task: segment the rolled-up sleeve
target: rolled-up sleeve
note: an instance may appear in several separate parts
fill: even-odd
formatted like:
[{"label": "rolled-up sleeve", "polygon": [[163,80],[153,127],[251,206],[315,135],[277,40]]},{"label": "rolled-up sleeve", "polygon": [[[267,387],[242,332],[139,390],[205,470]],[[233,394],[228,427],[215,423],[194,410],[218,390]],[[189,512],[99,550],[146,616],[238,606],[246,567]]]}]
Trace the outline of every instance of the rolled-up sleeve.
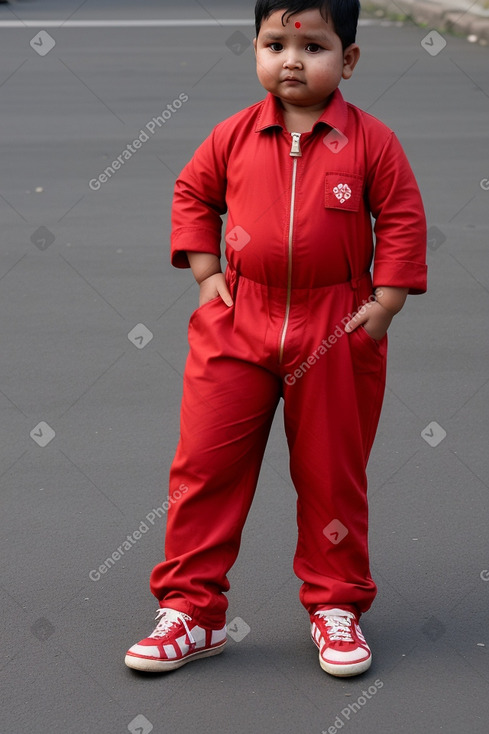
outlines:
[{"label": "rolled-up sleeve", "polygon": [[180,268],[190,267],[186,252],[190,251],[214,254],[220,258],[221,254],[220,244],[221,242],[222,216],[226,211],[226,167],[224,151],[220,149],[217,132],[219,125],[196,151],[189,163],[185,166],[175,184],[172,208],[171,259],[173,266]]},{"label": "rolled-up sleeve", "polygon": [[377,159],[369,172],[367,184],[370,209],[376,221],[374,229],[376,239],[373,269],[373,287],[388,286],[408,288],[410,294],[421,294],[427,290],[426,239],[426,220],[423,204],[417,183],[404,151],[395,134],[391,132]]}]

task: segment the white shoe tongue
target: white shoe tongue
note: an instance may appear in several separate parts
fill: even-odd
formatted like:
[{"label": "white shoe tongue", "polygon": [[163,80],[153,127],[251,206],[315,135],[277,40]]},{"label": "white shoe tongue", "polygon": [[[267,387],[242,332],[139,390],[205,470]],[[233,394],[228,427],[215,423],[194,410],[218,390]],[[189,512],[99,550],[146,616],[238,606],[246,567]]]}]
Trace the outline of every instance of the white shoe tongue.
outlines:
[{"label": "white shoe tongue", "polygon": [[176,622],[181,620],[182,616],[187,620],[192,619],[187,615],[171,608],[162,608],[160,611],[162,612],[158,620],[165,620],[176,621]]},{"label": "white shoe tongue", "polygon": [[345,616],[350,618],[354,617],[354,613],[339,608],[336,608],[332,609],[324,610],[320,610],[320,615],[331,616],[341,616],[345,617]]}]

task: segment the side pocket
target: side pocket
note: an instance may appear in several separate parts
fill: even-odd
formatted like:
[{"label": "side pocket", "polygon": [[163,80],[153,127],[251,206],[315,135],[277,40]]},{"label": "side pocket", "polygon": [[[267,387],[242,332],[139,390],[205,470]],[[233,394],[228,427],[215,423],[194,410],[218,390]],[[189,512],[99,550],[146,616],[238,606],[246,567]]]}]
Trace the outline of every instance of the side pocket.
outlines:
[{"label": "side pocket", "polygon": [[388,338],[386,333],[381,340],[376,340],[368,334],[362,324],[349,334],[350,347],[352,356],[353,366],[356,372],[367,373],[377,372],[384,369],[384,362],[387,352],[387,346]]},{"label": "side pocket", "polygon": [[218,301],[222,301],[222,299],[220,295],[218,295],[207,302],[201,306],[199,306],[191,313],[189,321],[189,325],[194,320],[196,316],[201,314],[208,307]]}]

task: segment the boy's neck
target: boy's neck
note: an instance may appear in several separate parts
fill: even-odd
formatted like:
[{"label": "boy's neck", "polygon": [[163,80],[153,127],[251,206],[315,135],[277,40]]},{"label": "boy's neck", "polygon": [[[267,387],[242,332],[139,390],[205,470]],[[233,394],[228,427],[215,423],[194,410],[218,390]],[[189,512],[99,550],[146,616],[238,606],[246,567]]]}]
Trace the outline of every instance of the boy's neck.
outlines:
[{"label": "boy's neck", "polygon": [[311,108],[305,108],[288,104],[284,104],[281,100],[285,125],[288,132],[306,133],[311,131],[315,123],[321,117],[329,102],[329,98],[325,104]]},{"label": "boy's neck", "polygon": [[284,118],[285,126],[288,132],[306,133],[311,131],[316,121],[318,120],[322,113],[314,113],[305,114],[302,112],[288,112],[284,110]]},{"label": "boy's neck", "polygon": [[294,110],[284,110],[284,118],[285,126],[289,133],[306,133],[310,132],[323,113],[324,110],[306,112],[306,111],[300,109]]}]

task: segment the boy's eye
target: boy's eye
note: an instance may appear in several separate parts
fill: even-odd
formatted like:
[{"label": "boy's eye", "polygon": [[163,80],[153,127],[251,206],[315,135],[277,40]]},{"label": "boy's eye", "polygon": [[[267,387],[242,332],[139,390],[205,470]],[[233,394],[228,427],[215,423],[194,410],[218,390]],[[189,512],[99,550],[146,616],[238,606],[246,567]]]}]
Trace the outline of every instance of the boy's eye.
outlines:
[{"label": "boy's eye", "polygon": [[[305,47],[307,52],[312,53],[317,53],[322,50],[321,46],[315,43],[310,43]],[[283,44],[279,42],[271,42],[268,46],[272,52],[281,52],[284,48]]]}]

